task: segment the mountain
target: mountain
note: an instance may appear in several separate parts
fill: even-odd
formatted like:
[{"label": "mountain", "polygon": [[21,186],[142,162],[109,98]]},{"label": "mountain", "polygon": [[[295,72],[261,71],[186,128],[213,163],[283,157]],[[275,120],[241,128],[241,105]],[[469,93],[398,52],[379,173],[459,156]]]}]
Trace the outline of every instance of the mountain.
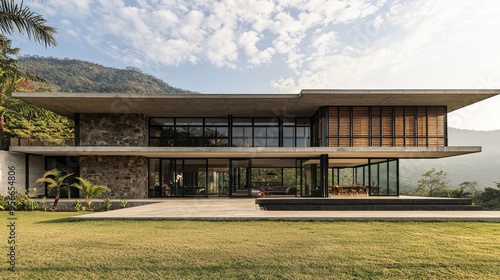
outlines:
[{"label": "mountain", "polygon": [[477,131],[448,128],[449,146],[482,146],[482,152],[478,153],[440,159],[422,159],[400,160],[400,184],[401,190],[408,190],[416,188],[418,180],[421,178],[421,175],[432,168],[441,169],[448,173],[448,178],[450,182],[450,187],[455,188],[461,183],[465,181],[477,181],[480,187],[494,186],[494,182],[500,182],[500,130],[494,131]]},{"label": "mountain", "polygon": [[18,59],[21,69],[43,78],[47,81],[47,85],[35,85],[38,87],[47,88],[51,91],[56,92],[92,92],[115,93],[121,92],[134,93],[152,93],[175,94],[196,93],[194,92],[173,87],[161,80],[151,75],[143,73],[138,69],[130,67],[123,69],[112,68],[89,62],[73,59],[61,59],[49,57],[29,56],[25,56]]}]

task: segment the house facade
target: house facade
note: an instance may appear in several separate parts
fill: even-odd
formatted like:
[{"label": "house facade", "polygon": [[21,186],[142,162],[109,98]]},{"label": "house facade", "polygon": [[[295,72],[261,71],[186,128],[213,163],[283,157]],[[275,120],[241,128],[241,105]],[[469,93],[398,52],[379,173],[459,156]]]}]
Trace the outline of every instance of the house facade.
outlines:
[{"label": "house facade", "polygon": [[[447,113],[499,94],[499,90],[303,90],[298,94],[210,94],[164,95],[77,93],[14,93],[15,97],[71,118],[75,121],[75,138],[71,146],[46,146],[41,143],[17,141],[9,150],[26,156],[26,170],[30,170],[30,162],[39,165],[43,160],[45,169],[62,168],[95,182],[108,185],[112,189],[111,198],[200,197],[220,196],[237,197],[276,196],[325,197],[333,195],[399,196],[399,160],[411,158],[440,158],[480,152],[480,147],[448,147]],[[27,189],[31,180],[26,180]]]}]

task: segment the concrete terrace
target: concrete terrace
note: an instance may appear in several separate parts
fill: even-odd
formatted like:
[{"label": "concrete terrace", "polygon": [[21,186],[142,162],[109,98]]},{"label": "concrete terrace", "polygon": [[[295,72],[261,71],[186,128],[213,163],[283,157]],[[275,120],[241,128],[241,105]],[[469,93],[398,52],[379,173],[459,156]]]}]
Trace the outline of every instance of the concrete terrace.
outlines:
[{"label": "concrete terrace", "polygon": [[104,212],[99,212],[70,217],[70,221],[97,220],[198,220],[221,221],[266,220],[299,221],[424,221],[473,221],[500,222],[500,211],[262,211],[255,203],[255,199],[249,198],[236,198],[232,199],[224,198],[190,198],[183,199],[154,200],[156,203]]}]

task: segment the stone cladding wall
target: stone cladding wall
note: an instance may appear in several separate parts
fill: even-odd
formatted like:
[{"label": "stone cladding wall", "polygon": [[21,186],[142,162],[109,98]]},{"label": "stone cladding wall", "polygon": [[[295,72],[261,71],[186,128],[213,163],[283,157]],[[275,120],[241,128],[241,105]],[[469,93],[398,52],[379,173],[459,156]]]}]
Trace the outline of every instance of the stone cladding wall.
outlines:
[{"label": "stone cladding wall", "polygon": [[89,180],[94,183],[106,185],[113,191],[103,196],[120,199],[138,199],[147,198],[148,159],[144,157],[132,156],[80,156],[80,176]]},{"label": "stone cladding wall", "polygon": [[80,146],[148,146],[148,117],[142,114],[122,114],[100,113],[93,114],[80,114]]}]

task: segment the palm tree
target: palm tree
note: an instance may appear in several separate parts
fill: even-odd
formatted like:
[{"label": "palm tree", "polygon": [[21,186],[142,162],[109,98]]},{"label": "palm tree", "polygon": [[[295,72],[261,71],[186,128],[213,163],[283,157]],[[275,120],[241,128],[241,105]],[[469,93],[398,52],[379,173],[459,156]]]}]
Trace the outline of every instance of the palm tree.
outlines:
[{"label": "palm tree", "polygon": [[88,180],[80,177],[76,177],[80,184],[76,183],[75,183],[70,186],[80,189],[85,197],[87,205],[87,210],[91,210],[91,205],[93,202],[92,200],[100,195],[105,192],[111,192],[111,188],[110,190],[106,185],[103,185],[95,184]]},{"label": "palm tree", "polygon": [[32,39],[36,42],[45,45],[45,47],[58,45],[54,37],[57,32],[55,28],[48,25],[46,20],[41,16],[31,11],[29,7],[24,5],[24,1],[19,2],[21,4],[15,3],[19,1],[9,0],[0,0],[0,33],[13,35],[16,30],[22,35],[26,35],[30,40]]},{"label": "palm tree", "polygon": [[[20,89],[19,84],[24,81],[44,82],[44,79],[26,72],[19,70],[17,59],[11,57],[19,54],[20,48],[11,48],[12,41],[6,38],[2,35],[0,35],[0,146],[3,146],[5,113],[7,109],[5,105],[11,99],[11,93],[16,90]],[[41,111],[33,108],[35,106],[28,106],[27,110]]]},{"label": "palm tree", "polygon": [[74,185],[69,185],[65,180],[74,174],[66,171],[55,169],[51,169],[53,170],[46,171],[41,178],[37,179],[35,183],[46,183],[48,188],[49,194],[55,187],[56,191],[54,203],[51,209],[53,211],[55,211],[60,197],[61,190],[68,189],[68,198],[70,195],[69,188]]},{"label": "palm tree", "polygon": [[41,16],[31,11],[29,7],[24,5],[24,1],[20,1],[8,0],[0,0],[0,49],[1,53],[0,72],[0,146],[3,146],[4,118],[5,109],[2,107],[4,103],[5,99],[9,98],[10,93],[16,90],[19,82],[23,80],[39,81],[43,80],[26,72],[20,71],[17,64],[17,61],[9,56],[19,54],[19,48],[11,48],[11,40],[9,40],[3,35],[13,35],[16,31],[22,35],[26,35],[29,39],[41,44],[45,45],[45,47],[58,45],[53,35],[57,33],[56,29],[48,25],[46,20]]}]

